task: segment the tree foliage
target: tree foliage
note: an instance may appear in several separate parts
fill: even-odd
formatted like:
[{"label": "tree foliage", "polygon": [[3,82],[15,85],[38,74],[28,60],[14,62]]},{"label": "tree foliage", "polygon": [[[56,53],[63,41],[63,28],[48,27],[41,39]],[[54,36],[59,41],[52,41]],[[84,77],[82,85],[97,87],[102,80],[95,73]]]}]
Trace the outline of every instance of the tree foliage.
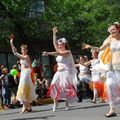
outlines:
[{"label": "tree foliage", "polygon": [[85,42],[91,44],[97,45],[99,46],[108,35],[107,30],[108,24],[112,23],[116,21],[120,21],[119,14],[120,10],[119,6],[118,1],[114,1],[114,2],[106,0],[73,0],[75,1],[69,0],[50,0],[47,8],[45,16],[45,20],[52,26],[58,26],[61,32],[63,32],[63,36],[65,33],[65,35],[69,40],[74,48],[79,44],[81,45],[82,42]]},{"label": "tree foliage", "polygon": [[29,41],[41,40],[50,39],[52,38],[52,35],[51,30],[53,26],[58,26],[58,27],[60,31],[58,36],[61,37],[65,37],[68,39],[71,46],[74,50],[79,50],[76,48],[80,49],[80,45],[84,42],[94,45],[95,45],[99,46],[108,35],[107,30],[108,25],[116,21],[120,22],[119,14],[120,12],[120,4],[119,0],[48,0],[44,0],[46,4],[45,8],[45,12],[35,17],[29,17],[29,13],[33,6],[34,8],[35,2],[41,1],[39,0],[1,0],[0,3],[0,18],[3,18],[0,23],[0,40],[3,40],[2,39],[7,41],[8,37],[12,31],[15,35],[16,35],[17,39],[25,43],[29,44],[30,48],[32,46]]}]

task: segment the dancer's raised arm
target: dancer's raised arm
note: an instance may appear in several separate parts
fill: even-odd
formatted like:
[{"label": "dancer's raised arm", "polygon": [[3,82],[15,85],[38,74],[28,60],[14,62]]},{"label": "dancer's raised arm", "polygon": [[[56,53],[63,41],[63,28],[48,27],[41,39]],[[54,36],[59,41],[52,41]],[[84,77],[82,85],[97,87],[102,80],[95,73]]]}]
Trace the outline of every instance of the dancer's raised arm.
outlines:
[{"label": "dancer's raised arm", "polygon": [[58,31],[57,27],[54,27],[53,30],[53,43],[54,47],[57,52],[59,51],[58,48],[57,42],[57,38],[56,34]]},{"label": "dancer's raised arm", "polygon": [[16,48],[15,47],[13,43],[14,39],[14,36],[13,33],[10,37],[10,43],[12,50],[13,54],[17,57],[21,59],[25,59],[29,57],[26,55],[27,56],[23,56],[23,55],[18,53]]}]

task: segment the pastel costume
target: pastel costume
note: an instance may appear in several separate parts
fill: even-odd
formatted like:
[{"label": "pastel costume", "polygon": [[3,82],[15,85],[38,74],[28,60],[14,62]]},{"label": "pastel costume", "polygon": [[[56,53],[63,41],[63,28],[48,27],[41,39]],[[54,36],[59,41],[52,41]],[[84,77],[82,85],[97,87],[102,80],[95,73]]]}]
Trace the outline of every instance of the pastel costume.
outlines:
[{"label": "pastel costume", "polygon": [[78,100],[76,92],[76,82],[77,84],[76,70],[74,66],[73,57],[72,59],[72,55],[70,52],[70,55],[66,56],[67,57],[58,55],[56,59],[58,67],[57,70],[57,72],[55,73],[49,89],[47,95],[50,95],[53,99],[62,100],[68,100],[68,102],[73,102]]},{"label": "pastel costume", "polygon": [[[20,79],[18,88],[17,95],[16,99],[20,101],[21,102],[25,101],[23,102],[29,102],[29,103],[36,99],[37,97],[37,95],[35,93],[35,87],[32,81],[31,76],[31,68],[30,70],[29,65],[27,61],[25,60],[20,60],[21,65],[21,70]],[[24,66],[27,68],[23,68],[22,66]]]},{"label": "pastel costume", "polygon": [[[110,103],[108,104],[114,104],[118,102],[119,100],[120,102],[120,65],[113,64],[111,65],[111,69],[107,74],[107,79],[105,83],[105,88],[104,99],[108,102]],[[115,52],[120,52],[120,41],[115,40],[111,43],[110,48],[112,54]],[[120,59],[120,58],[116,58],[116,59]]]},{"label": "pastel costume", "polygon": [[[97,71],[92,71],[91,74],[92,81],[93,87],[95,94],[98,94],[101,98],[103,95],[103,91],[104,85],[100,77],[101,73]],[[94,68],[94,66],[99,65],[100,64],[100,60],[98,59],[93,59],[91,62],[91,67]]]},{"label": "pastel costume", "polygon": [[91,81],[91,77],[88,73],[88,67],[81,64],[79,64],[79,71],[80,73],[78,75],[79,80],[77,86],[77,94],[79,101],[79,102],[83,102],[82,101],[84,95],[83,86],[85,89],[86,96],[91,98],[92,100],[93,94],[93,93],[91,89],[90,90],[90,85],[89,85]]},{"label": "pastel costume", "polygon": [[[83,82],[90,83],[91,79],[90,75],[88,73],[88,67],[81,64],[79,64],[79,70],[80,72],[78,75],[79,81]],[[80,73],[85,73],[83,74],[85,75],[80,75]]]}]

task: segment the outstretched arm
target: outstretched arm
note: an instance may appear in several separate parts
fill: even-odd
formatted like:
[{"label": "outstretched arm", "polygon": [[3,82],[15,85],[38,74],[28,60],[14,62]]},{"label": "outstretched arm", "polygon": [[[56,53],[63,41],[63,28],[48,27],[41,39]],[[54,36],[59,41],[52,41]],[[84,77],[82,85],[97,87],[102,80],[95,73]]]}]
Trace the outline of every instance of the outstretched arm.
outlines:
[{"label": "outstretched arm", "polygon": [[82,62],[79,63],[84,66],[89,66],[91,63],[91,59],[90,61],[84,63]]},{"label": "outstretched arm", "polygon": [[61,55],[62,56],[66,56],[70,54],[70,51],[68,50],[61,52],[48,52],[44,51],[43,54],[45,56],[49,55],[56,56]]},{"label": "outstretched arm", "polygon": [[14,35],[12,34],[10,38],[10,44],[14,55],[21,59],[26,59],[27,56],[24,56],[18,53],[16,48],[15,47],[13,43],[14,39]]},{"label": "outstretched arm", "polygon": [[97,47],[86,44],[83,44],[82,49],[86,49],[90,48],[96,50],[97,51],[101,51],[110,46],[110,42],[106,42],[106,43],[101,46],[102,47]]}]

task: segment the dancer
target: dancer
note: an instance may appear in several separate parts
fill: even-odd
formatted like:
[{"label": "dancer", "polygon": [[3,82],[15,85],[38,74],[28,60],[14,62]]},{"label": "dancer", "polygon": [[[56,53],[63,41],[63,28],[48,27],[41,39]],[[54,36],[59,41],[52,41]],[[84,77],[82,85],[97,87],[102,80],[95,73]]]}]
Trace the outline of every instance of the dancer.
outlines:
[{"label": "dancer", "polygon": [[[100,102],[101,102],[105,101],[103,99],[103,88],[104,84],[101,79],[101,73],[97,71],[92,71],[91,74],[92,78],[93,92],[93,100],[90,102],[96,103],[96,99],[98,95],[100,98]],[[94,68],[94,66],[95,66],[100,63],[100,60],[98,58],[98,52],[94,50],[93,49],[92,54],[93,60],[91,60],[91,67]]]},{"label": "dancer", "polygon": [[90,45],[85,44],[83,47],[85,49],[89,48],[96,49],[98,51],[104,50],[105,48],[110,47],[111,55],[112,53],[111,67],[110,71],[107,74],[107,79],[105,83],[105,90],[106,94],[105,99],[109,104],[110,110],[109,108],[109,112],[106,115],[106,117],[110,117],[118,115],[116,114],[115,103],[119,103],[118,102],[120,99],[120,78],[119,80],[120,76],[120,25],[118,24],[112,24],[108,29],[109,32],[111,36],[111,39],[109,40],[104,44],[100,47],[99,48],[95,47],[94,47]]},{"label": "dancer", "polygon": [[62,38],[57,40],[56,35],[56,34],[58,31],[56,27],[54,27],[53,30],[53,44],[55,48],[56,51],[54,52],[43,52],[43,55],[52,55],[57,56],[56,61],[58,66],[57,71],[54,76],[49,89],[48,92],[53,99],[54,103],[53,110],[54,112],[56,109],[58,104],[58,100],[65,100],[66,102],[66,106],[65,110],[68,110],[69,108],[68,102],[73,102],[78,100],[76,92],[76,85],[75,85],[77,81],[76,72],[76,70],[74,64],[72,55],[69,49],[65,48],[68,47],[68,44],[65,38]]},{"label": "dancer", "polygon": [[[92,83],[93,91],[93,100],[92,98],[91,102],[96,103],[97,94],[99,96],[101,100],[99,101],[104,101],[102,100],[103,92],[103,84],[100,78],[100,73],[96,71],[92,71],[91,74],[91,81],[90,82]],[[91,69],[94,68],[95,65],[99,64],[100,60],[99,62],[98,56],[98,52],[94,50],[92,50],[92,57],[93,59],[85,63],[84,64],[81,60],[81,64],[87,66],[91,65]]]},{"label": "dancer", "polygon": [[[88,72],[88,66],[84,65],[82,65],[86,62],[86,59],[82,56],[80,56],[80,62],[77,64],[75,64],[75,67],[79,68],[79,72],[78,76],[79,80],[77,86],[77,93],[79,101],[77,102],[82,102],[83,94],[82,88],[83,86],[84,85],[86,89],[87,96],[90,96],[91,99],[93,99],[93,93],[89,86],[89,84],[91,80],[91,78]],[[79,64],[82,62],[83,64]]]},{"label": "dancer", "polygon": [[30,103],[37,98],[37,95],[35,93],[35,87],[33,83],[32,84],[31,74],[32,68],[30,59],[28,55],[27,54],[28,49],[27,45],[22,45],[21,48],[21,54],[18,53],[16,48],[15,47],[13,43],[14,37],[12,34],[10,41],[11,47],[14,54],[16,56],[19,58],[20,58],[21,68],[21,72],[19,84],[18,88],[17,95],[16,99],[22,103],[23,105],[22,109],[21,114],[27,112],[31,112],[32,109],[31,108]]}]

